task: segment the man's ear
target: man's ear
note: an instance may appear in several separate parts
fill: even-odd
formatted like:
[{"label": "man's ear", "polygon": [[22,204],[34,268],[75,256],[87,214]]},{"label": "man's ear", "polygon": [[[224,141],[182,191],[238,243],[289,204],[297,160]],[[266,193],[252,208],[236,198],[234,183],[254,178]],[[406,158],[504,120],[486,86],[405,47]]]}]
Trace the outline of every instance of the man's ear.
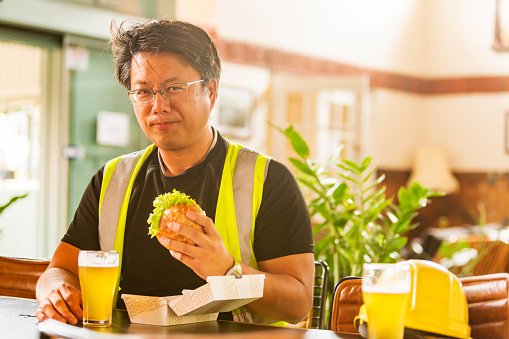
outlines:
[{"label": "man's ear", "polygon": [[215,79],[211,79],[207,85],[209,99],[210,101],[210,110],[212,111],[213,107],[214,108],[217,97],[217,80]]}]

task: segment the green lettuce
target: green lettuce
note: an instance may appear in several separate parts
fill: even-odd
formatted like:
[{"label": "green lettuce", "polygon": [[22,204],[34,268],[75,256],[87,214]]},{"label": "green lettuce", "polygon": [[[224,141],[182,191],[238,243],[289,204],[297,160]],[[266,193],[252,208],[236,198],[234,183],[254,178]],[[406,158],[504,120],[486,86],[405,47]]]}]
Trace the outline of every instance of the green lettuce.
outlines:
[{"label": "green lettuce", "polygon": [[185,194],[174,189],[171,193],[162,194],[155,198],[154,203],[153,201],[154,209],[147,221],[150,225],[149,229],[149,233],[153,238],[159,231],[159,226],[161,218],[165,210],[174,205],[181,204],[193,205],[199,207],[194,199]]}]

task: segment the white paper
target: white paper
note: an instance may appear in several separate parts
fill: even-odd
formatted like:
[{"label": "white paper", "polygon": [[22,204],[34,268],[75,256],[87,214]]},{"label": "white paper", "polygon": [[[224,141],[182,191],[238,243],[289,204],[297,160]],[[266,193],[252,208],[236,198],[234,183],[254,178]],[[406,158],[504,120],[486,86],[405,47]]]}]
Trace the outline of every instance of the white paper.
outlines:
[{"label": "white paper", "polygon": [[129,137],[130,121],[128,113],[111,112],[107,111],[102,111],[98,113],[97,120],[97,135],[96,140],[99,145],[114,146],[124,147],[129,145]]}]

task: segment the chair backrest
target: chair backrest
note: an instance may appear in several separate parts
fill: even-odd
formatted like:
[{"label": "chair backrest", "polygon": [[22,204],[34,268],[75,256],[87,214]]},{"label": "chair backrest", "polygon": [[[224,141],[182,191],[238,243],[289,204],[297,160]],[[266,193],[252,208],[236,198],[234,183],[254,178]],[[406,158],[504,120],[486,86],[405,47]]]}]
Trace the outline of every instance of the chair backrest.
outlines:
[{"label": "chair backrest", "polygon": [[469,314],[469,324],[471,328],[471,337],[478,339],[492,338],[509,339],[509,273],[497,273],[470,277],[460,278],[467,299]]},{"label": "chair backrest", "polygon": [[308,328],[319,329],[323,329],[325,312],[325,306],[327,298],[327,294],[329,274],[329,268],[326,262],[318,259],[315,263],[315,279],[314,283],[313,304],[312,308],[308,316],[306,326]]},{"label": "chair backrest", "polygon": [[37,282],[41,274],[45,271],[51,261],[47,259],[17,258],[0,256],[0,295],[25,298],[35,299],[36,297],[35,291]]},{"label": "chair backrest", "polygon": [[335,285],[332,296],[332,301],[330,309],[329,328],[334,331],[349,333],[359,333],[354,324],[354,318],[359,314],[360,308],[363,303],[361,277],[347,277],[342,279]]},{"label": "chair backrest", "polygon": [[507,272],[509,264],[509,244],[505,243],[501,241],[496,241],[494,242],[489,242],[485,244],[487,253],[482,257],[476,265],[473,270],[473,275],[485,275],[490,274]]},{"label": "chair backrest", "polygon": [[[467,301],[469,316],[469,324],[471,328],[471,337],[478,339],[498,338],[503,339],[509,339],[509,273],[504,273],[483,275],[460,278]],[[333,293],[330,320],[330,330],[349,333],[359,333],[353,322],[363,303],[361,278],[356,277],[351,277],[340,280],[336,285]]]}]

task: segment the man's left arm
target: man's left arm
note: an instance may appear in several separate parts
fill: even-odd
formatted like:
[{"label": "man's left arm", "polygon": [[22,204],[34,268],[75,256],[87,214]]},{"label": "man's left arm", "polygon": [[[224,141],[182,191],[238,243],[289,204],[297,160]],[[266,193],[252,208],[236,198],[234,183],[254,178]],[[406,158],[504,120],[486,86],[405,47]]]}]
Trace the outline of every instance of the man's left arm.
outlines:
[{"label": "man's left arm", "polygon": [[250,311],[269,319],[276,319],[292,323],[297,323],[307,316],[312,306],[314,279],[314,253],[302,253],[259,262],[258,263],[260,271],[242,263],[241,264],[243,274],[265,274],[264,289],[264,293],[263,297],[250,303],[246,306]]},{"label": "man's left arm", "polygon": [[[305,318],[311,309],[314,279],[314,253],[304,253],[285,256],[273,259],[258,262],[259,271],[241,262],[242,274],[265,274],[264,289],[263,297],[245,306],[255,313],[266,318],[295,323]],[[205,216],[192,212],[188,212],[186,217],[204,226],[204,234],[188,226],[175,223],[167,224],[172,231],[187,236],[195,242],[196,246],[191,245],[174,240],[164,236],[159,239],[167,247],[173,248],[170,252],[172,256],[194,270],[198,275],[204,279],[211,275],[224,275],[235,262],[233,258],[225,248],[221,238],[211,219]]]}]

